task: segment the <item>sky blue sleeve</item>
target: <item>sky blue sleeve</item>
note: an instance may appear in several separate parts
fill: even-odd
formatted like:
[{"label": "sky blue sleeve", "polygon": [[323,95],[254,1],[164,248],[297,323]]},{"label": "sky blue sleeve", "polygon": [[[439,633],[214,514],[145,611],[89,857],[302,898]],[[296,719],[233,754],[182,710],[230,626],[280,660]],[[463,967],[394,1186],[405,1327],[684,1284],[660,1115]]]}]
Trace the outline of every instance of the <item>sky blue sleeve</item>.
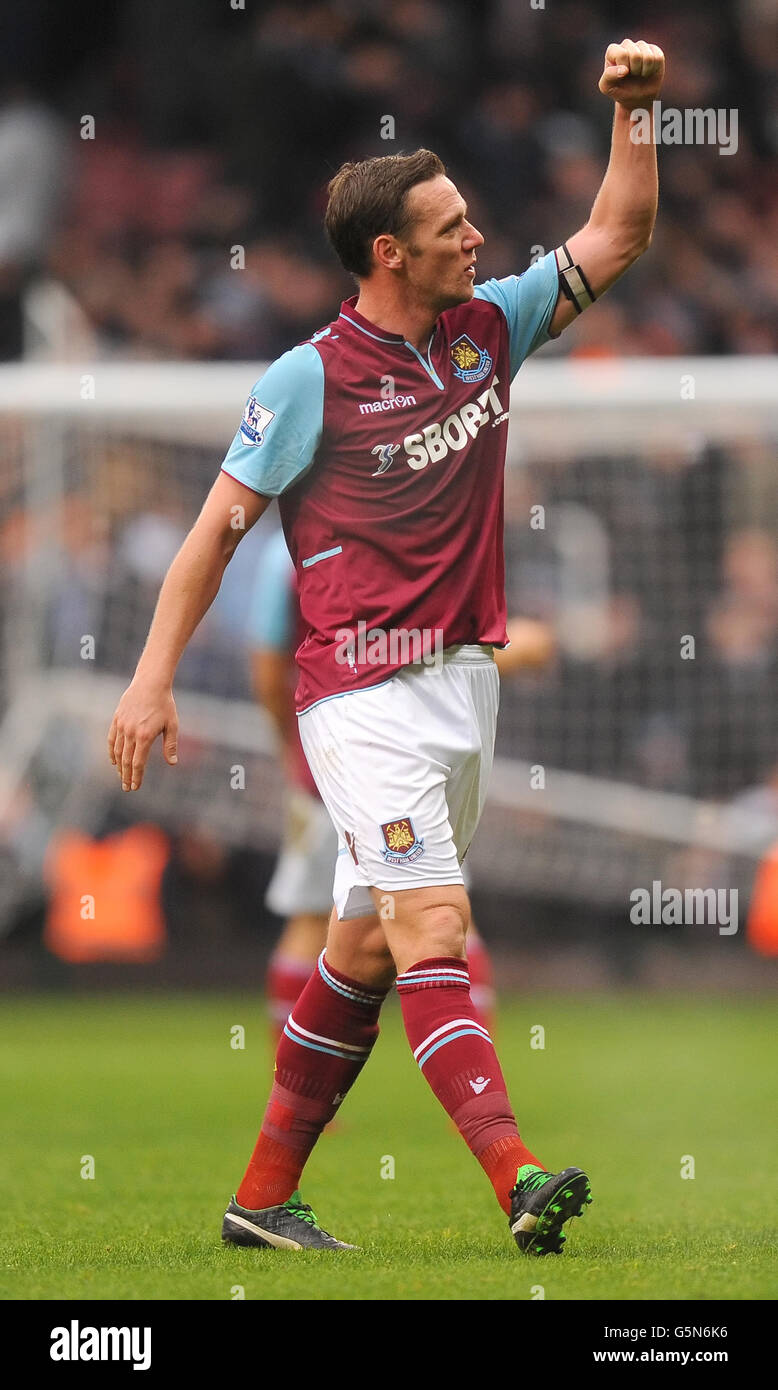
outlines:
[{"label": "sky blue sleeve", "polygon": [[264,647],[280,651],[289,651],[293,637],[294,613],[294,568],[283,533],[279,530],[266,542],[258,564],[246,622],[246,642],[251,647]]},{"label": "sky blue sleeve", "polygon": [[523,361],[550,338],[548,327],[556,305],[559,289],[557,264],[553,250],[529,267],[522,275],[490,280],[475,287],[474,297],[497,304],[503,311],[508,323],[510,344],[511,380],[515,377]]},{"label": "sky blue sleeve", "polygon": [[305,343],[290,350],[274,361],[253,388],[245,408],[242,421],[222,464],[223,470],[258,493],[270,497],[279,496],[300,479],[312,464],[321,437],[324,402],[324,370],[320,356],[311,344]]}]

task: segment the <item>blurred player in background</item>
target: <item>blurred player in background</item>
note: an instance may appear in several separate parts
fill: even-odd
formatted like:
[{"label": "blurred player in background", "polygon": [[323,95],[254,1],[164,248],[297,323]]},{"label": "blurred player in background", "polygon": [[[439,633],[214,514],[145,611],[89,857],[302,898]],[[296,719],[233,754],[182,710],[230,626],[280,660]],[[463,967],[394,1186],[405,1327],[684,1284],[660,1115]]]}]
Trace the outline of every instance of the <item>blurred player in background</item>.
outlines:
[{"label": "blurred player in background", "polygon": [[247,636],[254,693],[275,726],[284,785],[284,821],[280,851],[266,897],[266,906],[285,922],[269,964],[266,979],[266,996],[276,1043],[325,943],[332,902],[332,885],[338,845],[337,834],[304,757],[294,705],[295,668],[294,653],[306,634],[296,595],[296,574],[281,530],[269,538],[262,553],[248,617]]},{"label": "blurred player in background", "polygon": [[[294,688],[297,677],[294,653],[306,636],[296,591],[296,575],[282,530],[270,537],[262,554],[248,618],[247,636],[254,692],[275,726],[285,784],[285,818],[280,851],[266,897],[266,906],[285,921],[268,966],[265,988],[274,1039],[277,1044],[288,1018],[325,945],[332,904],[332,883],[339,838],[318,792],[303,752],[294,705]],[[547,666],[555,650],[551,627],[540,621],[515,618],[508,620],[509,647],[496,653],[495,660],[502,676]],[[491,1031],[494,1025],[495,992],[491,960],[485,943],[472,922],[466,935],[471,998],[482,1022]],[[462,875],[469,886],[465,866]]]},{"label": "blurred player in background", "polygon": [[[475,285],[477,252],[484,239],[467,217],[467,206],[438,157],[427,150],[344,165],[331,182],[325,223],[331,244],[359,287],[333,322],[271,364],[247,401],[242,421],[197,521],[165,577],[144,652],[108,731],[109,754],[127,791],[140,786],[151,746],[161,733],[167,761],[176,761],[177,714],[171,686],[182,651],[215,596],[236,544],[276,497],[295,570],[307,637],[297,652],[296,708],[305,756],[340,837],[327,945],[284,1028],[277,1052],[274,1082],[254,1153],[223,1218],[222,1238],[231,1243],[287,1249],[351,1249],[323,1230],[297,1188],[309,1154],[372,1053],[385,994],[396,982],[409,1044],[422,1074],[486,1174],[519,1249],[536,1257],[562,1250],[565,1223],[590,1201],[589,1177],[577,1166],[550,1173],[520,1136],[496,1050],[472,1003],[465,942],[471,911],[460,868],[483,810],[493,754],[500,685],[493,650],[507,645],[503,540],[503,490],[510,384],[526,357],[565,329],[649,247],[658,201],[656,145],[634,140],[630,111],[652,108],[665,72],[661,49],[627,39],[608,47],[599,88],[616,103],[609,166],[586,225],[522,274]],[[362,639],[366,631],[379,637],[369,653]]]}]

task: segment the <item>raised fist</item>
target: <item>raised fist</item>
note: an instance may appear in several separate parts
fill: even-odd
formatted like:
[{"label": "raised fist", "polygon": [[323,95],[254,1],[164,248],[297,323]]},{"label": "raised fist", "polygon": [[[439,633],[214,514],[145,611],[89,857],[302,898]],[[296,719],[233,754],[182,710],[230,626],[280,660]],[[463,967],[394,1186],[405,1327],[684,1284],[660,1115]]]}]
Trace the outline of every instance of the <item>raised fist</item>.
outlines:
[{"label": "raised fist", "polygon": [[605,56],[603,73],[599,82],[599,90],[630,111],[637,108],[648,108],[660,92],[665,70],[665,58],[662,49],[645,41],[633,41],[625,38],[620,44],[615,43],[608,46]]}]

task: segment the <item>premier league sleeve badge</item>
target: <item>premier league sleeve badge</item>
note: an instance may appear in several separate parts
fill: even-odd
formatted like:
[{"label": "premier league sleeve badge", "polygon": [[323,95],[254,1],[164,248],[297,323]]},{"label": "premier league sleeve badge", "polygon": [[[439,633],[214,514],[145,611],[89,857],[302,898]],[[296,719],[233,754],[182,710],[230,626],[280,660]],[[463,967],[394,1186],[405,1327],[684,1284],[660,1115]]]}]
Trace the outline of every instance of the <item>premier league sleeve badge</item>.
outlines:
[{"label": "premier league sleeve badge", "polygon": [[242,442],[247,445],[260,446],[264,441],[264,432],[275,417],[275,413],[260,404],[253,395],[247,401],[239,431]]}]

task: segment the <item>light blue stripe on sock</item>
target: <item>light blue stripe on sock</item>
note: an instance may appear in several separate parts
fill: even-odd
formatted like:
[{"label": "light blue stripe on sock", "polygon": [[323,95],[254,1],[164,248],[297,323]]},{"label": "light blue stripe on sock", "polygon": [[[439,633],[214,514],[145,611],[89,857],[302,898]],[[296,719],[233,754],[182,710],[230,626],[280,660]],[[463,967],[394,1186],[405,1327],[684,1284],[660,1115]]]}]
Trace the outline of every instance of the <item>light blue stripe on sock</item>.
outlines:
[{"label": "light blue stripe on sock", "polygon": [[415,986],[422,985],[426,983],[433,983],[458,984],[463,985],[468,981],[468,977],[455,976],[449,975],[422,976],[417,979],[403,977],[398,977],[396,983],[398,988],[406,984]]},{"label": "light blue stripe on sock", "polygon": [[355,1003],[354,996],[349,992],[333,982],[326,979],[322,972],[320,972],[325,982],[331,988],[342,996]]},{"label": "light blue stripe on sock", "polygon": [[349,1054],[316,1044],[310,1041],[305,1040],[292,1033],[286,1025],[283,1030],[286,1036],[300,1045],[326,1054],[335,1056],[343,1060],[364,1060],[363,1057],[356,1054]]},{"label": "light blue stripe on sock", "polygon": [[419,1067],[422,1068],[426,1062],[435,1052],[448,1043],[456,1039],[466,1035],[473,1035],[478,1037],[485,1041],[490,1041],[490,1039],[484,1037],[484,1033],[476,1028],[468,1027],[448,1035],[434,1044],[418,1062]]},{"label": "light blue stripe on sock", "polygon": [[400,982],[410,982],[444,978],[460,979],[469,978],[467,971],[457,971],[441,969],[440,971],[428,973],[419,973],[407,972],[397,977]]},{"label": "light blue stripe on sock", "polygon": [[317,963],[320,974],[325,983],[335,991],[350,1000],[368,1006],[380,1002],[381,996],[373,996],[367,993],[363,995],[340,985],[326,970],[320,956]]},{"label": "light blue stripe on sock", "polygon": [[320,975],[324,982],[331,988],[347,999],[354,1001],[354,995],[348,990],[342,987],[325,973],[320,958],[317,963]]}]

